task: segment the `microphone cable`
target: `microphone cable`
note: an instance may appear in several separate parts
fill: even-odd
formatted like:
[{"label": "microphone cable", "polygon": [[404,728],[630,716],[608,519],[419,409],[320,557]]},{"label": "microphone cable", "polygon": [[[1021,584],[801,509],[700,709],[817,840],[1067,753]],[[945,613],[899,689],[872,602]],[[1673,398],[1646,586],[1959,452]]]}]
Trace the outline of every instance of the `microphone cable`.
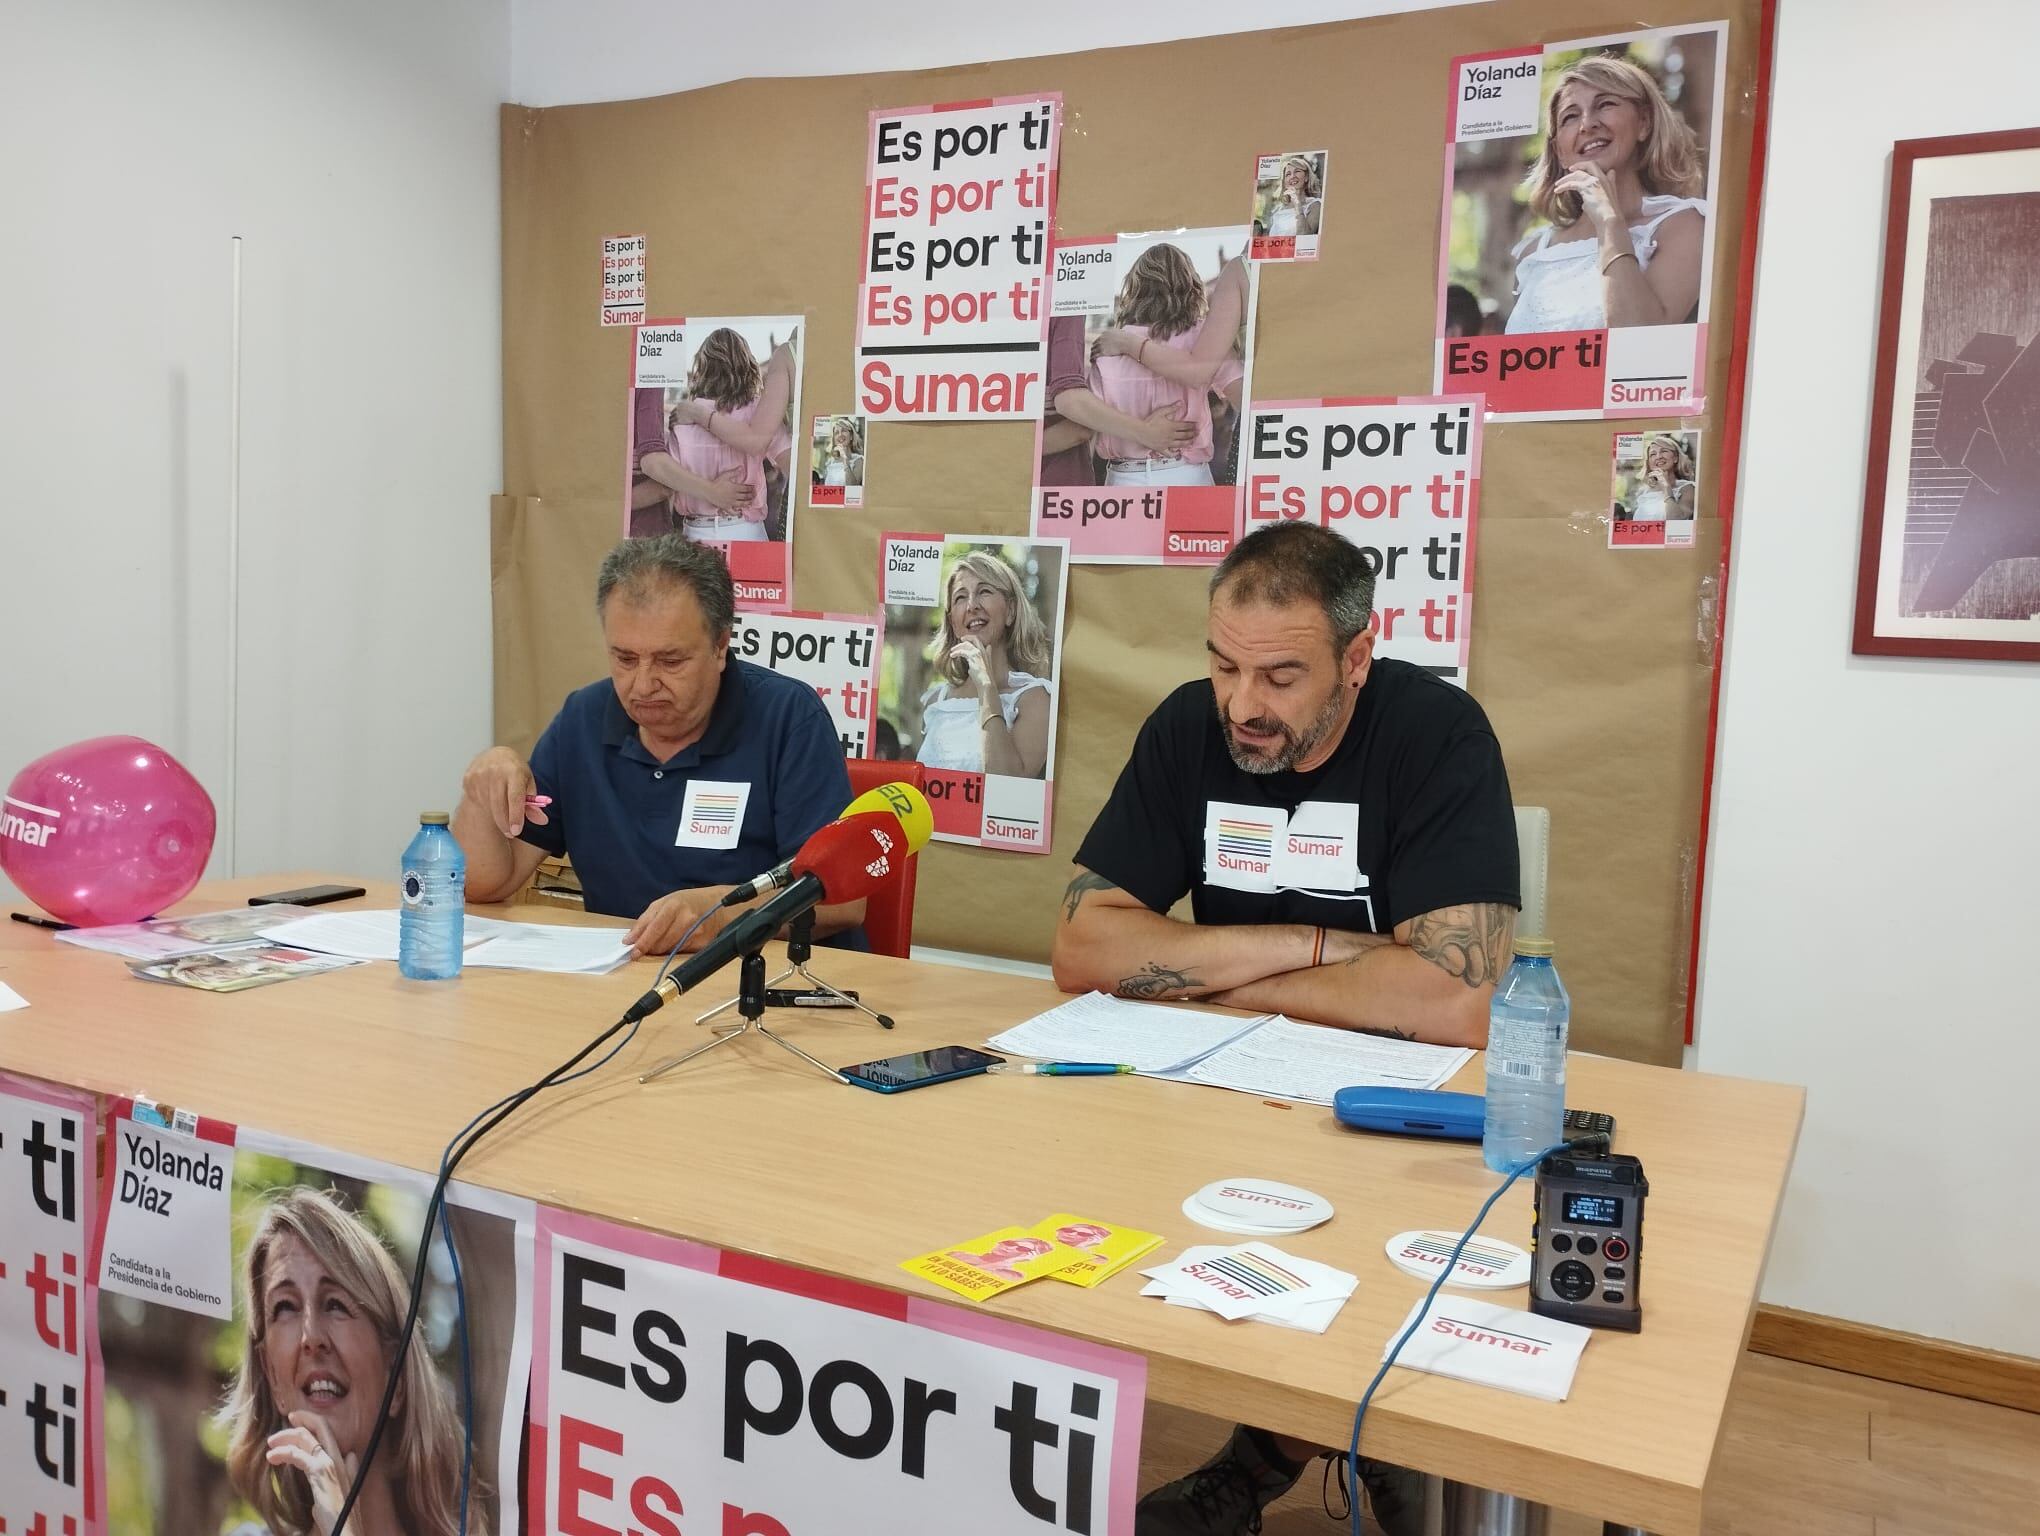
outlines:
[{"label": "microphone cable", "polygon": [[[1555,1143],[1515,1165],[1501,1184],[1487,1198],[1458,1241],[1410,1321],[1387,1354],[1359,1400],[1354,1415],[1350,1443],[1343,1462],[1355,1492],[1360,1488],[1359,1452],[1362,1423],[1373,1396],[1404,1347],[1423,1322],[1439,1292],[1454,1271],[1462,1253],[1499,1198],[1510,1189],[1523,1174],[1538,1166],[1545,1157],[1569,1151],[1606,1151],[1612,1138],[1604,1131]],[[1361,1536],[1361,1499],[1350,1499],[1351,1536]]]},{"label": "microphone cable", "polygon": [[[466,1532],[473,1429],[469,1344],[464,1293],[451,1228],[444,1211],[446,1189],[458,1164],[485,1136],[541,1092],[588,1076],[612,1061],[633,1039],[642,1021],[619,1019],[542,1078],[503,1098],[476,1114],[444,1149],[426,1209],[404,1317],[371,1431],[329,1536],[342,1536],[365,1483],[389,1421],[423,1302],[434,1230],[440,1232],[453,1267],[465,1391],[463,1407],[464,1444],[459,1529]],[[661,979],[689,940],[718,908],[713,906],[701,912],[670,951],[660,970]],[[621,1037],[601,1056],[584,1067],[582,1062],[620,1033]]]}]

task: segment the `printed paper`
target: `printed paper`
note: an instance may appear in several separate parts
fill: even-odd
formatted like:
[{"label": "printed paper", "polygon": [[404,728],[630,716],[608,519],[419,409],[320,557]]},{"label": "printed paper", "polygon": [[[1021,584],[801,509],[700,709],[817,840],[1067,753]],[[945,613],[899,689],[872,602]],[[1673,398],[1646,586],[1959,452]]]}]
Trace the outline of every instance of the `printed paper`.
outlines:
[{"label": "printed paper", "polygon": [[1258,274],[1245,257],[1252,234],[1245,225],[1061,240],[1056,244],[1047,349],[1047,388],[1040,402],[1032,512],[1035,534],[1067,538],[1077,562],[1212,565],[1222,558],[1237,536],[1241,406],[1249,398]]},{"label": "printed paper", "polygon": [[1308,519],[1339,533],[1364,551],[1375,574],[1376,654],[1412,662],[1464,687],[1469,666],[1483,412],[1479,396],[1438,396],[1380,400],[1331,399],[1255,402],[1249,413],[1243,528],[1246,533],[1279,520]]},{"label": "printed paper", "polygon": [[1256,161],[1252,219],[1253,238],[1250,255],[1257,262],[1313,261],[1317,258],[1323,223],[1328,161],[1327,150],[1295,150],[1260,156]]},{"label": "printed paper", "polygon": [[1609,516],[1609,548],[1617,549],[1693,547],[1700,494],[1699,473],[1700,431],[1677,431],[1617,434],[1614,439],[1613,478]]},{"label": "printed paper", "polygon": [[740,611],[790,611],[794,498],[793,436],[800,409],[803,333],[800,316],[679,317],[635,328],[627,443],[625,534],[635,538],[676,531],[721,550],[729,564]]},{"label": "printed paper", "polygon": [[1453,60],[1439,251],[1435,391],[1484,394],[1496,420],[1700,414],[1704,407],[1706,343],[1716,240],[1716,208],[1728,23],[1712,22],[1563,42]]},{"label": "printed paper", "polygon": [[862,507],[867,470],[868,424],[862,415],[844,414],[813,417],[811,440],[809,501],[812,507],[835,506]]},{"label": "printed paper", "polygon": [[739,613],[732,624],[731,654],[809,684],[829,709],[846,757],[899,757],[897,738],[886,752],[885,731],[874,731],[881,624],[878,618],[852,615],[801,613],[767,615]]},{"label": "printed paper", "polygon": [[1034,1536],[1051,1531],[1131,1536],[1146,1368],[1139,1356],[1018,1325],[977,1308],[828,1277],[585,1218],[546,1211],[541,1218],[537,1338],[530,1417],[533,1531],[700,1531],[736,1536],[885,1531],[890,1536]]},{"label": "printed paper", "polygon": [[601,257],[602,286],[599,324],[605,327],[638,325],[644,322],[647,291],[647,237],[643,234],[603,237]]},{"label": "printed paper", "polygon": [[862,265],[858,298],[856,405],[866,418],[908,420],[1027,419],[1041,409],[1045,255],[1054,229],[1061,97],[1048,95],[874,111],[870,118]]},{"label": "printed paper", "polygon": [[900,757],[924,764],[937,839],[1042,854],[1050,845],[1054,760],[1068,547],[1065,540],[889,533],[880,539],[880,586],[885,628],[879,679],[879,738]]}]

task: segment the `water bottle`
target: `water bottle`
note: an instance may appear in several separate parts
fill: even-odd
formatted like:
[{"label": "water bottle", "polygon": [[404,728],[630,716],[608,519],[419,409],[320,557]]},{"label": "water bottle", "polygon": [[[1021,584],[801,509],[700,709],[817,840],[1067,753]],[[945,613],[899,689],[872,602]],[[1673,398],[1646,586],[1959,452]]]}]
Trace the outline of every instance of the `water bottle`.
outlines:
[{"label": "water bottle", "polygon": [[1520,937],[1515,942],[1513,963],[1493,993],[1487,1053],[1483,1159],[1489,1169],[1505,1173],[1561,1140],[1565,1108],[1565,1062],[1569,1024],[1569,998],[1552,962],[1553,946],[1548,940]]},{"label": "water bottle", "polygon": [[399,936],[399,967],[403,976],[421,981],[457,978],[462,966],[465,864],[462,849],[450,832],[447,813],[422,813],[419,830],[404,852],[400,885]]}]

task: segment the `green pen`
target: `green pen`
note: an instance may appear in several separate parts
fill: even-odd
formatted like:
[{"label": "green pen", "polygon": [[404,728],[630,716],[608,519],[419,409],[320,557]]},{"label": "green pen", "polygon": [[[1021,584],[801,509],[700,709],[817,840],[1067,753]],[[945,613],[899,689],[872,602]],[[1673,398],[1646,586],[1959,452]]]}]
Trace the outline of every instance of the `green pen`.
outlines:
[{"label": "green pen", "polygon": [[989,1069],[994,1072],[1011,1072],[1026,1075],[1074,1076],[1132,1074],[1136,1068],[1123,1064],[1066,1062],[1030,1062],[1026,1063],[1008,1063]]}]

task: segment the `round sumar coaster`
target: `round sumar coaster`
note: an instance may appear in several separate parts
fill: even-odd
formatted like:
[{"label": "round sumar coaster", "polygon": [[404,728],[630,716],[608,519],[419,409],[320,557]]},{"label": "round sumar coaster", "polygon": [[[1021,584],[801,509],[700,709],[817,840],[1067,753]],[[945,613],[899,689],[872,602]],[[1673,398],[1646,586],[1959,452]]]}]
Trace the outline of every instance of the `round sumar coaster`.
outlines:
[{"label": "round sumar coaster", "polygon": [[1186,1198],[1182,1206],[1185,1215],[1202,1225],[1219,1230],[1258,1235],[1301,1232],[1329,1220],[1334,1213],[1331,1203],[1313,1192],[1271,1180],[1248,1178],[1219,1179]]},{"label": "round sumar coaster", "polygon": [[[1532,1264],[1528,1252],[1506,1241],[1477,1234],[1467,1243],[1447,1284],[1480,1289],[1504,1289],[1527,1284]],[[1426,1280],[1435,1278],[1459,1242],[1460,1232],[1415,1230],[1401,1233],[1387,1240],[1387,1257],[1402,1271]]]}]

